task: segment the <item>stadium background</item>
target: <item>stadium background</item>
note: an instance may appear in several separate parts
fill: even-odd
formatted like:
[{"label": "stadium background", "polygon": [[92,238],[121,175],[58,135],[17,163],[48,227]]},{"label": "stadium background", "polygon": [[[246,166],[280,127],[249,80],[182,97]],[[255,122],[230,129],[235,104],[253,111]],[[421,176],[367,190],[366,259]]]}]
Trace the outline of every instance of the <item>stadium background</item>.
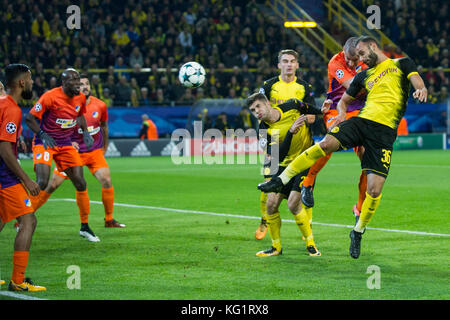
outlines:
[{"label": "stadium background", "polygon": [[[429,90],[429,103],[419,105],[409,100],[407,117],[411,134],[396,143],[398,147],[413,149],[425,145],[437,149],[445,148],[442,138],[448,127],[448,26],[448,4],[444,1],[248,1],[170,1],[166,0],[88,1],[1,0],[0,73],[7,63],[22,62],[31,65],[35,82],[33,102],[21,105],[25,113],[44,91],[60,85],[59,73],[69,65],[92,74],[93,93],[109,104],[111,147],[108,152],[114,185],[117,191],[115,217],[128,225],[124,230],[104,230],[100,184],[85,170],[91,204],[90,222],[102,241],[92,246],[77,235],[79,219],[74,201],[74,189],[70,183],[63,184],[38,215],[39,222],[29,268],[31,277],[48,288],[46,293],[23,295],[18,298],[71,299],[201,299],[306,299],[311,300],[448,299],[449,231],[447,198],[450,187],[447,177],[449,172],[448,150],[415,150],[396,153],[383,201],[365,237],[363,255],[357,263],[348,257],[348,230],[354,222],[351,210],[360,169],[358,162],[352,153],[337,153],[323,170],[317,187],[314,229],[324,259],[314,260],[304,254],[292,216],[283,208],[283,238],[287,247],[281,259],[260,261],[253,254],[269,245],[269,237],[260,242],[254,240],[253,234],[259,219],[257,184],[260,180],[260,165],[174,165],[169,157],[144,157],[158,154],[169,155],[172,147],[168,138],[156,142],[135,140],[141,123],[141,113],[148,113],[157,124],[164,138],[175,128],[189,127],[207,109],[211,126],[217,126],[216,116],[225,111],[232,127],[236,126],[243,99],[266,79],[277,74],[276,55],[281,48],[294,48],[301,53],[299,76],[313,84],[318,104],[323,100],[327,85],[325,80],[328,60],[348,36],[371,33],[384,45],[393,43],[397,49],[393,56],[407,54],[414,58]],[[177,80],[178,66],[191,59],[201,62],[207,70],[207,81],[199,90],[181,88]],[[15,232],[10,223],[1,233],[0,278],[8,280]],[[381,8],[382,34],[366,29],[366,7],[375,3]],[[81,7],[81,30],[68,30],[66,8],[73,3]],[[82,290],[69,290],[67,267],[76,264],[82,269]],[[381,290],[368,290],[368,265],[379,265],[382,271]],[[316,20],[321,28],[296,30],[283,28],[283,20]],[[32,160],[20,161],[27,173],[34,177]],[[2,286],[0,300],[12,298]],[[30,139],[30,132],[25,128],[25,135]],[[163,312],[177,312],[178,307]],[[142,70],[133,67],[139,62]]]},{"label": "stadium background", "polygon": [[[112,0],[70,1],[19,0],[12,2],[3,0],[0,16],[1,37],[0,46],[0,69],[12,62],[22,62],[32,66],[34,82],[33,100],[23,105],[25,113],[44,91],[60,85],[59,74],[64,68],[71,67],[90,74],[93,94],[108,103],[110,116],[110,137],[115,138],[136,138],[141,123],[140,114],[147,113],[154,120],[162,137],[168,137],[175,128],[189,127],[194,120],[200,120],[206,107],[209,126],[216,127],[223,125],[217,116],[225,112],[228,129],[240,127],[238,117],[243,100],[260,86],[263,80],[278,74],[276,56],[281,48],[295,48],[300,54],[300,69],[298,75],[311,84],[319,104],[327,92],[327,62],[350,35],[371,34],[377,38],[390,57],[409,55],[414,59],[429,91],[428,105],[417,106],[411,99],[406,116],[410,132],[446,132],[448,119],[447,108],[449,77],[449,50],[447,42],[450,24],[447,18],[448,4],[444,0],[391,1],[255,1],[187,1],[129,0],[125,2]],[[186,61],[199,61],[207,70],[207,81],[202,87],[195,89],[182,88],[177,78],[178,67]],[[373,3],[381,8],[381,30],[368,30],[366,8]],[[67,29],[67,6],[75,4],[81,8],[81,29]],[[290,29],[283,26],[285,20],[317,20],[318,29]],[[30,140],[32,134],[25,126],[23,135]],[[314,135],[323,135],[322,128],[315,126]],[[202,105],[194,111],[191,107]]]}]

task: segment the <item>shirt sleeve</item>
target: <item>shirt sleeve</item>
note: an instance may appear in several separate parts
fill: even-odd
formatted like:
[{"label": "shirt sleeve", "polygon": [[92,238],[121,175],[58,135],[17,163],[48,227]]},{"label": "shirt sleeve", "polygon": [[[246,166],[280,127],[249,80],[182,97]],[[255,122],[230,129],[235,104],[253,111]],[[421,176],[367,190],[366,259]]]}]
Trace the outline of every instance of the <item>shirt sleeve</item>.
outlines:
[{"label": "shirt sleeve", "polygon": [[79,114],[78,112],[78,116],[84,115],[86,112],[86,97],[83,93],[82,95],[81,104]]},{"label": "shirt sleeve", "polygon": [[263,84],[259,90],[259,93],[264,93],[270,102],[271,97],[270,96],[272,84],[271,80],[267,80],[263,82]]},{"label": "shirt sleeve", "polygon": [[360,91],[364,88],[364,81],[367,69],[363,71],[355,75],[355,76],[351,82],[349,87],[346,91],[347,94],[354,98],[355,98]]},{"label": "shirt sleeve", "polygon": [[[302,101],[298,99],[290,99],[284,103],[279,105],[279,109],[283,112],[285,112],[292,109],[296,109],[302,114],[322,114],[321,109],[316,106],[313,96],[311,100],[307,99],[306,101]],[[306,96],[304,99],[305,100]]]},{"label": "shirt sleeve", "polygon": [[341,60],[336,59],[329,63],[328,68],[329,75],[341,84],[344,82],[353,78],[353,74],[352,74],[348,71],[346,66],[344,65],[345,61],[341,61]]},{"label": "shirt sleeve", "polygon": [[417,68],[414,62],[411,58],[407,57],[403,58],[400,58],[399,61],[400,68],[404,73],[407,77],[409,79],[411,75],[416,74],[418,74]]},{"label": "shirt sleeve", "polygon": [[107,122],[108,120],[108,113],[106,104],[103,101],[102,104],[101,110],[102,112],[100,121],[103,122]]},{"label": "shirt sleeve", "polygon": [[17,142],[21,123],[21,119],[20,108],[19,111],[12,108],[7,108],[0,116],[1,121],[0,128],[0,140],[15,143]]},{"label": "shirt sleeve", "polygon": [[51,95],[47,94],[44,93],[39,99],[29,113],[31,114],[40,120],[41,120],[44,113],[50,108],[51,104]]},{"label": "shirt sleeve", "polygon": [[305,87],[305,94],[303,100],[304,104],[305,103],[312,108],[315,108],[316,106],[313,90],[311,85],[309,84],[308,83]]}]

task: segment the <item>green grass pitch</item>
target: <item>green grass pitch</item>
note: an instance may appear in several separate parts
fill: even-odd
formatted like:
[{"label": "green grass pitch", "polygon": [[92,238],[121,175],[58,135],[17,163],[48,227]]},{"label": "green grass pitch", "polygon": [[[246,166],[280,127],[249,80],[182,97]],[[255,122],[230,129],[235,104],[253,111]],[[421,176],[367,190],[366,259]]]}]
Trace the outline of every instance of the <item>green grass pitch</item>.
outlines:
[{"label": "green grass pitch", "polygon": [[[391,171],[383,191],[382,201],[363,238],[360,259],[354,260],[348,254],[350,226],[355,222],[350,210],[355,203],[360,169],[356,156],[351,152],[334,154],[319,176],[316,184],[313,231],[322,257],[308,257],[298,229],[284,201],[281,206],[283,255],[269,258],[257,258],[255,252],[271,247],[270,236],[258,242],[253,237],[259,221],[259,192],[255,187],[261,180],[259,165],[174,165],[169,157],[109,159],[115,191],[115,218],[128,226],[124,229],[105,229],[103,223],[104,216],[99,183],[85,170],[91,202],[90,225],[102,241],[92,244],[79,236],[79,215],[75,202],[62,199],[75,199],[74,187],[67,181],[37,213],[38,223],[32,245],[27,273],[36,283],[47,287],[47,291],[26,295],[47,299],[87,299],[242,300],[363,299],[450,299],[450,225],[449,221],[450,151],[398,151],[393,154]],[[0,234],[0,277],[8,281],[11,275],[14,235],[13,223],[8,223]],[[71,279],[70,266],[78,266],[80,271],[80,289],[68,289]],[[368,286],[371,265],[379,268],[380,289]],[[23,160],[22,165],[33,178],[31,160]],[[8,289],[4,285],[0,291],[0,299],[12,299],[2,294]]]}]

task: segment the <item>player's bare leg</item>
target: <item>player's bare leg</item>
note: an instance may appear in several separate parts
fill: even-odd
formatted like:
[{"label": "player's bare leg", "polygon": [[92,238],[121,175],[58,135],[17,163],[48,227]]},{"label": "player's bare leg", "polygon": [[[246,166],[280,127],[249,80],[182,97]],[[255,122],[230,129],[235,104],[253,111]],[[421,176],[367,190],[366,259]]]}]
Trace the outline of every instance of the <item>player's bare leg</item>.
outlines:
[{"label": "player's bare leg", "polygon": [[49,165],[41,163],[37,163],[36,165],[35,163],[36,180],[41,190],[45,190],[48,184],[49,180],[51,167]]},{"label": "player's bare leg", "polygon": [[258,184],[258,189],[264,192],[278,192],[282,189],[283,185],[287,184],[289,180],[301,172],[311,167],[317,160],[325,155],[339,150],[340,144],[338,140],[330,135],[326,135],[322,140],[303,152],[293,160],[279,176],[271,179],[270,181]]},{"label": "player's bare leg", "polygon": [[66,179],[57,174],[53,173],[52,177],[46,189],[45,190],[47,193],[52,194]]}]

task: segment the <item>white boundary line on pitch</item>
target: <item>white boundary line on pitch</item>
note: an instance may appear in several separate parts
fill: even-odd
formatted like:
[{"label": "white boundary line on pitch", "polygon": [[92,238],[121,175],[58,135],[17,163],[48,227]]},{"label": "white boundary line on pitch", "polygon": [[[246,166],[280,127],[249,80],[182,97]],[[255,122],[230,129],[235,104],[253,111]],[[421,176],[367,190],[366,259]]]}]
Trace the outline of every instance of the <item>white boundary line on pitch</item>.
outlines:
[{"label": "white boundary line on pitch", "polygon": [[[123,207],[136,208],[149,209],[172,212],[187,213],[218,216],[228,217],[232,217],[248,219],[253,219],[260,220],[261,217],[240,215],[221,213],[209,212],[193,210],[179,209],[150,206],[116,203],[114,203],[114,206]],[[389,232],[403,233],[419,235],[434,236],[450,237],[450,234],[433,233],[417,231],[404,230],[381,228],[375,228],[367,227],[368,230],[386,231]],[[335,227],[346,228],[352,228],[355,226],[351,225],[331,224],[327,223],[313,222],[313,224],[318,225]],[[66,198],[64,199],[49,199],[49,201],[59,201],[76,202],[76,199],[70,199]],[[91,200],[90,203],[103,205],[103,203],[99,201],[95,201]],[[293,220],[282,219],[283,222],[295,223],[295,221]]]},{"label": "white boundary line on pitch", "polygon": [[38,298],[31,296],[20,294],[14,293],[12,292],[0,291],[0,295],[8,297],[15,298],[22,300],[47,300],[49,299]]}]

